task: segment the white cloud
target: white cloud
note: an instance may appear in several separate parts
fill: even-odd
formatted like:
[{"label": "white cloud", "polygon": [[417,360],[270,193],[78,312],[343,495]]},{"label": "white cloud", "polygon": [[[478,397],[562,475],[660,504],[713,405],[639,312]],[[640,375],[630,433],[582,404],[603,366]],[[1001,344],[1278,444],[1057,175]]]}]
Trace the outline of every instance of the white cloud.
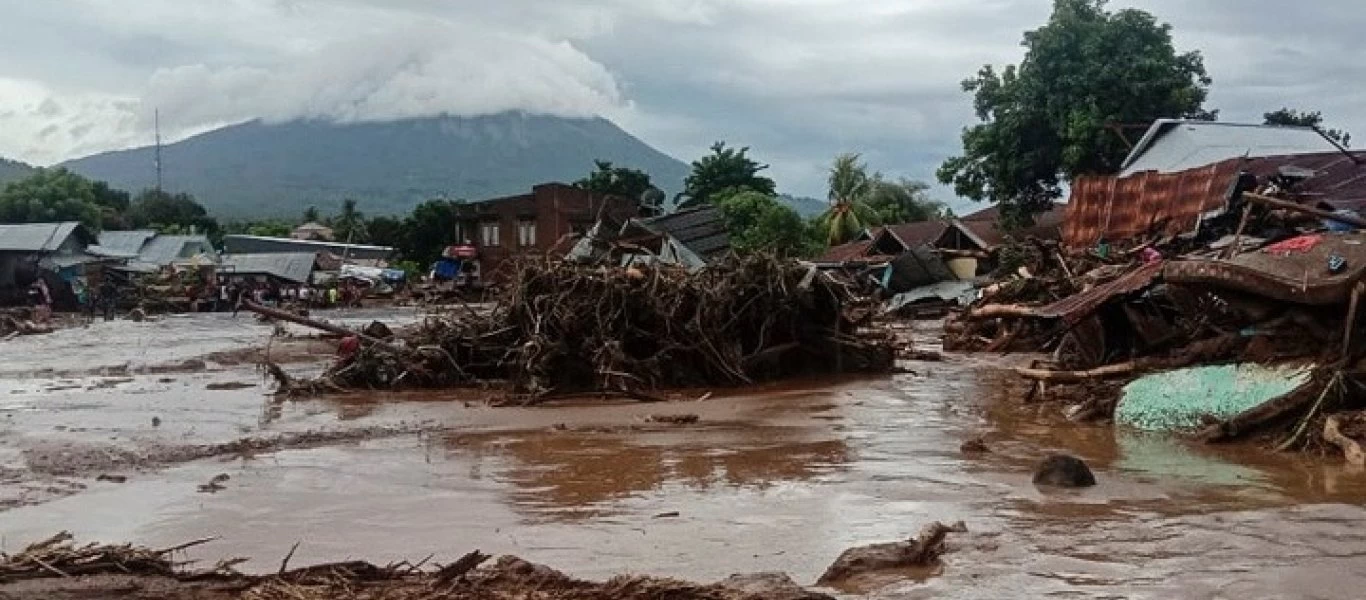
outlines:
[{"label": "white cloud", "polygon": [[[863,151],[873,166],[891,174],[931,179],[937,163],[957,149],[959,130],[972,121],[970,100],[958,83],[982,65],[1019,61],[1021,32],[1044,23],[1052,3],[1044,0],[552,0],[222,0],[189,4],[181,0],[64,0],[60,2],[1,1],[6,7],[6,36],[0,42],[0,153],[40,163],[151,140],[151,106],[159,107],[169,137],[248,118],[382,119],[443,113],[474,114],[516,109],[572,115],[601,113],[685,162],[703,153],[716,139],[751,146],[786,190],[821,196],[824,164],[839,151]],[[1323,0],[1289,9],[1270,0],[1115,0],[1112,10],[1131,3],[1173,24],[1179,49],[1202,49],[1215,84],[1210,103],[1228,119],[1251,120],[1281,105],[1324,111],[1333,126],[1366,131],[1366,93],[1356,84],[1366,72],[1354,62],[1357,33],[1366,23],[1366,13],[1347,0]]]}]

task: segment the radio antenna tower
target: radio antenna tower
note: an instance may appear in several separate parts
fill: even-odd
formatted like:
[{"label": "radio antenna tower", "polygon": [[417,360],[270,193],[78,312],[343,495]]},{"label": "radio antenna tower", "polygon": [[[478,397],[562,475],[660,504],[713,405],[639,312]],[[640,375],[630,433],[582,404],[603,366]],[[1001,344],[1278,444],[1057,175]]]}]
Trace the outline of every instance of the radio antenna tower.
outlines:
[{"label": "radio antenna tower", "polygon": [[162,163],[162,149],[159,125],[159,109],[154,109],[155,150],[156,188],[157,195],[160,196],[163,188]]}]

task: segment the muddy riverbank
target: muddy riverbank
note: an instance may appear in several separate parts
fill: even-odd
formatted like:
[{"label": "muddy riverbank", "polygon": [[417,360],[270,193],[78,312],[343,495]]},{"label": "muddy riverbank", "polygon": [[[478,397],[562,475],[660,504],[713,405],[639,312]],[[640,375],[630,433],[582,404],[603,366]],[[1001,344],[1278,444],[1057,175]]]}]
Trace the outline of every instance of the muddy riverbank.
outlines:
[{"label": "muddy riverbank", "polygon": [[[230,556],[255,557],[240,569],[271,573],[296,541],[295,565],[361,558],[380,564],[478,550],[522,557],[591,580],[628,572],[715,582],[737,572],[784,571],[808,585],[847,547],[911,537],[928,521],[965,521],[970,533],[952,537],[942,567],[921,572],[893,573],[853,581],[842,592],[892,598],[1074,597],[1079,598],[1281,598],[1348,597],[1366,583],[1366,477],[1340,466],[1240,447],[1207,448],[1095,426],[1061,425],[1053,411],[1021,405],[1017,380],[1000,374],[997,359],[950,356],[944,362],[905,363],[913,373],[875,379],[801,382],[660,405],[583,402],[525,409],[487,408],[469,396],[371,393],[280,403],[266,397],[267,384],[252,365],[209,362],[197,372],[123,375],[132,381],[97,385],[109,377],[74,377],[81,387],[64,390],[41,370],[184,361],[186,355],[162,348],[193,347],[197,356],[264,344],[271,328],[233,321],[192,321],[159,343],[110,343],[97,353],[78,338],[29,351],[49,354],[1,369],[0,458],[7,496],[22,487],[40,488],[0,513],[6,552],[65,529],[85,538],[164,547],[210,535],[222,538],[190,553],[209,563]],[[285,439],[325,431],[315,444],[279,445],[112,468],[125,482],[97,481],[99,468],[62,475],[46,471],[35,453],[50,444],[93,449],[92,455],[229,445],[242,438]],[[1052,451],[1067,451],[1090,461],[1100,485],[1082,492],[1041,492],[1028,481],[1035,461]],[[674,424],[648,418],[658,414],[698,415],[695,423]],[[989,452],[963,453],[962,442],[982,437]],[[198,489],[220,473],[230,477],[212,494]],[[214,382],[247,382],[252,386],[209,391]],[[389,435],[347,434],[371,428]]]}]

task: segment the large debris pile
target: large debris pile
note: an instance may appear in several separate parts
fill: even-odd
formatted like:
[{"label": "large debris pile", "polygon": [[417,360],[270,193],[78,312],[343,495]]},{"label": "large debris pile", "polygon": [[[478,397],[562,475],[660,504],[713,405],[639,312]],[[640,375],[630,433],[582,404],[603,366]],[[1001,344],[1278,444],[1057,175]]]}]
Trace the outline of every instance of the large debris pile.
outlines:
[{"label": "large debris pile", "polygon": [[[1361,407],[1359,376],[1366,375],[1366,336],[1356,333],[1360,303],[1366,284],[1366,222],[1354,215],[1329,214],[1311,205],[1234,188],[1226,210],[1203,221],[1186,235],[1158,235],[1066,253],[1037,242],[1010,250],[1017,259],[977,300],[946,324],[945,346],[956,350],[1045,353],[1049,356],[1016,371],[1035,384],[1030,397],[1060,398],[1073,403],[1068,413],[1075,418],[1112,418],[1125,425],[1156,429],[1189,429],[1210,441],[1260,434],[1283,448],[1324,448],[1326,442],[1349,448],[1332,424],[1355,423],[1349,419],[1326,420],[1329,413]],[[1132,410],[1115,412],[1120,403],[1132,403]],[[1258,191],[1278,191],[1271,184]]]},{"label": "large debris pile", "polygon": [[503,299],[489,311],[467,307],[428,321],[396,340],[375,340],[313,382],[287,382],[287,391],[298,393],[329,389],[454,387],[500,383],[529,401],[582,392],[610,392],[648,398],[648,391],[663,388],[742,385],[757,381],[822,372],[878,372],[892,369],[895,345],[885,336],[859,331],[871,311],[835,280],[810,267],[767,257],[741,258],[694,271],[662,264],[619,268],[577,266],[563,261],[537,260],[520,263]]},{"label": "large debris pile", "polygon": [[207,571],[189,570],[186,563],[172,563],[165,557],[194,543],[169,550],[154,550],[123,545],[72,546],[65,534],[11,556],[0,556],[0,597],[17,599],[82,598],[158,598],[164,600],[408,600],[439,598],[454,600],[506,600],[530,598],[553,598],[561,600],[642,600],[662,598],[685,600],[830,600],[830,596],[805,589],[781,573],[737,575],[712,584],[700,584],[664,578],[623,575],[601,583],[575,579],[553,569],[507,555],[488,563],[491,556],[474,551],[444,566],[404,562],[382,566],[359,560],[289,569],[289,555],[272,575],[245,575],[233,570],[243,559],[228,560]]}]

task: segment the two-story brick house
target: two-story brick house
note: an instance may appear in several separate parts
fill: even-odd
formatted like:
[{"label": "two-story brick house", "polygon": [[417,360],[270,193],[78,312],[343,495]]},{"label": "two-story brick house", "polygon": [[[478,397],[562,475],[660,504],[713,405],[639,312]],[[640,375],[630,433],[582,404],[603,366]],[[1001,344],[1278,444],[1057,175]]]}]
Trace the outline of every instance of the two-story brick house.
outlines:
[{"label": "two-story brick house", "polygon": [[534,186],[531,193],[458,205],[454,244],[467,244],[475,246],[483,280],[496,281],[501,277],[500,268],[509,258],[521,254],[542,254],[553,249],[566,235],[586,232],[601,217],[620,223],[639,215],[640,203],[635,199],[599,195],[562,183],[548,183]]}]

